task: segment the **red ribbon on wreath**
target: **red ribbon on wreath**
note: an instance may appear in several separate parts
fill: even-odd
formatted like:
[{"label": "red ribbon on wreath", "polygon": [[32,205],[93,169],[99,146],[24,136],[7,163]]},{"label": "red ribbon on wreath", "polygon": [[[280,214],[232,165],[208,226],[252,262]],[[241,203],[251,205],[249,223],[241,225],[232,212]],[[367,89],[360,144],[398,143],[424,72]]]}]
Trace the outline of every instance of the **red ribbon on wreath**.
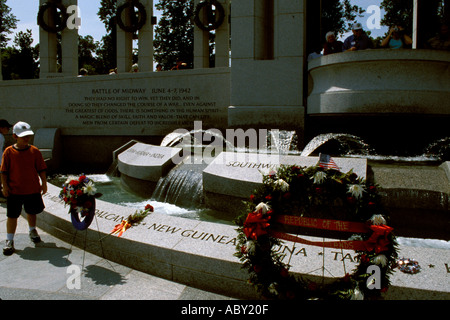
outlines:
[{"label": "red ribbon on wreath", "polygon": [[269,216],[265,217],[264,218],[262,213],[258,212],[251,212],[247,217],[245,223],[244,221],[244,226],[243,231],[248,239],[256,240],[259,236],[267,234],[266,228],[270,226],[271,225],[267,222],[272,218]]}]

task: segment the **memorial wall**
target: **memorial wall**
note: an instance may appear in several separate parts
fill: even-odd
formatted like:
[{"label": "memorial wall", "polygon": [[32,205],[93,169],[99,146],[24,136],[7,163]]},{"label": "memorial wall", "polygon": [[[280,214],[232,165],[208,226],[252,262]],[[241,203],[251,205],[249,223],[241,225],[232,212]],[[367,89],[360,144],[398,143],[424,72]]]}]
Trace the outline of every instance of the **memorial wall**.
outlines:
[{"label": "memorial wall", "polygon": [[34,130],[41,128],[60,128],[62,136],[64,159],[81,163],[87,154],[94,163],[106,165],[112,161],[112,152],[131,139],[156,143],[166,135],[177,129],[193,130],[195,121],[201,121],[204,129],[212,128],[223,129],[227,127],[227,111],[230,104],[230,68],[217,68],[144,73],[128,73],[113,75],[73,77],[34,80],[4,81],[0,87],[0,109],[3,117],[11,123],[22,121],[29,122]]}]

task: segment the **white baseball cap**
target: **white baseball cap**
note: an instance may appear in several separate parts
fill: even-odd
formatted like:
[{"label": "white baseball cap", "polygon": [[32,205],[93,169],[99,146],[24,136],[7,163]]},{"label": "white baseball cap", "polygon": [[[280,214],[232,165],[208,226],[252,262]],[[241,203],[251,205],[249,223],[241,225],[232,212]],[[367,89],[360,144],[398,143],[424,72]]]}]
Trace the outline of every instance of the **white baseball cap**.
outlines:
[{"label": "white baseball cap", "polygon": [[363,29],[362,24],[358,22],[359,23],[354,23],[352,27],[352,30],[361,30]]},{"label": "white baseball cap", "polygon": [[23,122],[19,122],[15,124],[13,128],[13,134],[17,135],[18,137],[22,137],[32,135],[34,135],[34,133],[31,129],[31,126],[27,123]]}]

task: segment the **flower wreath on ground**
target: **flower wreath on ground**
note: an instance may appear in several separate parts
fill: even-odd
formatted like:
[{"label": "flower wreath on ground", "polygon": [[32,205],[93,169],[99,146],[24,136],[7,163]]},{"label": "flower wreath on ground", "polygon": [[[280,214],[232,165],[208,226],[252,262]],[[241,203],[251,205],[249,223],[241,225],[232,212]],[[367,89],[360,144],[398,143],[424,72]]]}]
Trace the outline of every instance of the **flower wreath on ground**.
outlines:
[{"label": "flower wreath on ground", "polygon": [[[263,184],[250,198],[247,203],[247,210],[234,221],[239,225],[236,254],[249,274],[249,280],[263,296],[272,299],[347,299],[378,298],[381,292],[385,292],[390,284],[389,278],[395,267],[397,256],[397,244],[391,228],[386,225],[389,220],[388,212],[382,207],[376,186],[359,177],[354,172],[343,173],[334,169],[327,169],[318,165],[306,168],[297,166],[283,166],[263,176]],[[281,239],[330,248],[342,248],[355,250],[357,264],[352,274],[347,274],[342,278],[335,279],[330,283],[316,283],[309,279],[303,278],[289,273],[290,266],[282,260],[285,255],[278,251],[282,243]],[[291,222],[308,220],[328,231],[338,231],[329,227],[343,220],[348,228],[349,240],[331,242],[312,242],[287,233],[283,233],[284,224],[302,226]],[[367,271],[371,265],[377,265],[381,271],[381,282],[375,287],[368,281],[372,274]],[[312,227],[308,223],[302,227]]]}]

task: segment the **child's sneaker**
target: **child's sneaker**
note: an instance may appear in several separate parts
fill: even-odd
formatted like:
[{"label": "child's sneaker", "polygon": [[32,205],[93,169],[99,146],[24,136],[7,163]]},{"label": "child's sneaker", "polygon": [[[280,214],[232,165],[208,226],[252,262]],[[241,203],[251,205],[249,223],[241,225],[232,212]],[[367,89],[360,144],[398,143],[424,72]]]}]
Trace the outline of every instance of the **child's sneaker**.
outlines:
[{"label": "child's sneaker", "polygon": [[14,252],[15,251],[14,246],[14,241],[12,240],[6,240],[6,243],[3,249],[3,254],[6,256],[12,255]]},{"label": "child's sneaker", "polygon": [[39,243],[41,240],[40,236],[38,234],[36,229],[34,229],[30,231],[29,234],[31,241],[35,243]]}]

